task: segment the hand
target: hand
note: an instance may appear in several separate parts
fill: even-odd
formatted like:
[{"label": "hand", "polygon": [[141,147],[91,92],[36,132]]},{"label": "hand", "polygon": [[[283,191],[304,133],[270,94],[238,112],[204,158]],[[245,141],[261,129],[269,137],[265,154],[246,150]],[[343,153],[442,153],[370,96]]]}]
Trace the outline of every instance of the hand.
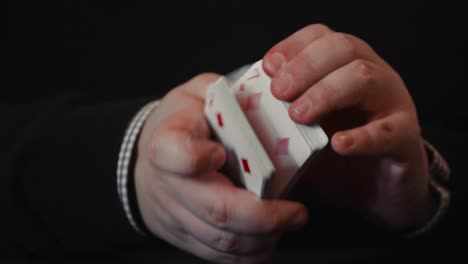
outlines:
[{"label": "hand", "polygon": [[210,140],[210,128],[204,116],[204,101],[207,85],[218,77],[214,74],[204,74],[196,77],[169,92],[146,121],[138,144],[138,155],[135,171],[136,190],[139,207],[146,225],[157,236],[178,247],[205,259],[219,263],[257,263],[269,257],[277,241],[284,231],[297,228],[305,224],[307,217],[307,212],[304,206],[298,203],[278,200],[264,201],[259,199],[252,193],[234,186],[229,179],[217,171],[223,166],[226,157],[222,145]]},{"label": "hand", "polygon": [[305,179],[316,194],[324,200],[339,206],[347,206],[357,210],[370,220],[393,229],[399,229],[418,224],[426,220],[434,209],[428,186],[429,179],[427,161],[414,104],[400,76],[362,40],[349,34],[335,32],[324,25],[315,24],[304,28],[275,45],[264,57],[263,67],[266,73],[272,77],[271,89],[276,98],[293,102],[288,113],[294,121],[305,124],[313,122],[319,122],[331,138],[331,144],[318,156]]}]

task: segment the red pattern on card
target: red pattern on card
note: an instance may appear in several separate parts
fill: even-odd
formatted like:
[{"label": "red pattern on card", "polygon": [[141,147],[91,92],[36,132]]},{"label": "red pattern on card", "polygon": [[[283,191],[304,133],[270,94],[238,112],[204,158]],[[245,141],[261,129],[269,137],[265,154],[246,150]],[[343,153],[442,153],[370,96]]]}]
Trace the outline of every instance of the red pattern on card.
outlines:
[{"label": "red pattern on card", "polygon": [[254,69],[254,74],[246,80],[250,80],[256,78],[260,76],[260,73],[258,69]]},{"label": "red pattern on card", "polygon": [[240,84],[239,90],[241,91],[245,91],[246,86],[245,83],[241,83],[243,84]]},{"label": "red pattern on card", "polygon": [[222,117],[221,113],[218,112],[216,115],[218,124],[218,126],[222,128],[224,126]]},{"label": "red pattern on card", "polygon": [[258,110],[260,105],[261,95],[262,97],[262,92],[260,92],[256,93],[248,94],[246,101],[243,108],[244,111]]},{"label": "red pattern on card", "polygon": [[289,151],[289,138],[277,138],[275,143],[274,154],[277,155],[287,155]]},{"label": "red pattern on card", "polygon": [[251,174],[250,173],[250,169],[249,164],[247,159],[241,158],[241,160],[244,172]]}]

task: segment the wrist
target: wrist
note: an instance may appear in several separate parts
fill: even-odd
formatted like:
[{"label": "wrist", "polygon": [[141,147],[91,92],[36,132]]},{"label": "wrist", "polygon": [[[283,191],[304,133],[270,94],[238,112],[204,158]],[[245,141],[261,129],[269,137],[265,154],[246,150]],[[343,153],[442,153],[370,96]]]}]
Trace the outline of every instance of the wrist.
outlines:
[{"label": "wrist", "polygon": [[392,228],[395,232],[400,233],[405,233],[405,234],[418,229],[423,226],[427,223],[433,218],[437,211],[439,207],[440,201],[440,197],[434,189],[431,184],[428,184],[427,190],[421,199],[419,199],[419,202],[412,203],[413,205],[407,209],[408,211],[407,218],[403,218],[403,221],[396,225]]},{"label": "wrist", "polygon": [[119,197],[127,219],[135,231],[143,235],[148,233],[148,230],[141,220],[136,200],[133,169],[135,166],[137,159],[137,149],[136,147],[138,140],[141,136],[142,127],[148,116],[158,104],[158,101],[148,103],[138,112],[130,123],[125,134],[125,136],[121,146],[117,169],[117,185]]},{"label": "wrist", "polygon": [[[413,196],[416,193],[424,194],[412,197],[422,197],[418,200],[413,198],[407,200],[406,212],[410,213],[412,217],[408,217],[406,222],[402,222],[398,225],[393,225],[391,229],[407,238],[414,238],[433,231],[446,214],[450,204],[450,191],[447,185],[450,172],[447,162],[431,144],[424,140],[424,147],[428,163],[427,170],[424,175],[430,176],[426,184],[420,186],[425,186],[424,192],[413,192]],[[402,211],[399,215],[406,215]]]},{"label": "wrist", "polygon": [[433,211],[425,221],[419,224],[406,229],[406,232],[404,233],[404,237],[409,238],[413,238],[434,230],[436,225],[443,219],[447,211],[450,204],[450,192],[443,186],[435,180],[431,179],[430,183],[430,187],[431,193],[435,202],[433,203],[434,207]]},{"label": "wrist", "polygon": [[411,230],[405,234],[405,238],[412,238],[420,236],[429,232],[434,232],[435,227],[441,223],[445,215],[446,215],[451,202],[451,198],[449,186],[450,169],[445,159],[428,141],[424,140],[424,144],[429,164],[430,185],[432,193],[434,194],[438,201],[436,211],[427,222],[415,229]]}]

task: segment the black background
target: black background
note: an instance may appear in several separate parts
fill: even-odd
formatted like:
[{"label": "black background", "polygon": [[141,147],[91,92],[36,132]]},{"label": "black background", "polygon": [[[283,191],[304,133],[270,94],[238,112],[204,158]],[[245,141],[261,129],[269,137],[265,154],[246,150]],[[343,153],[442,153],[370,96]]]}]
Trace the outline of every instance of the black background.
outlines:
[{"label": "black background", "polygon": [[464,238],[466,198],[465,189],[468,173],[465,157],[467,146],[467,117],[465,93],[466,77],[466,12],[459,1],[311,1],[215,1],[211,2],[185,1],[8,1],[7,40],[7,84],[0,101],[10,103],[25,103],[41,100],[51,95],[68,91],[82,91],[93,94],[99,100],[106,101],[145,96],[159,97],[175,86],[199,73],[207,71],[226,73],[240,66],[260,59],[266,51],[276,43],[302,27],[312,23],[322,22],[335,30],[350,33],[363,38],[400,73],[412,95],[418,109],[424,136],[436,146],[448,160],[452,170],[453,206],[449,214],[449,222],[440,240],[441,246],[460,248],[454,238]]}]

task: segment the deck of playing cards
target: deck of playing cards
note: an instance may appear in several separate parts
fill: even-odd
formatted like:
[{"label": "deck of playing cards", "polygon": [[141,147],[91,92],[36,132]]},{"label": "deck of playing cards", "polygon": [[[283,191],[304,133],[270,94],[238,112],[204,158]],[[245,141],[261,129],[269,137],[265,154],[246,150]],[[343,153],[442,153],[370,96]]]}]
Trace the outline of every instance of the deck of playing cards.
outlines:
[{"label": "deck of playing cards", "polygon": [[288,113],[289,103],[276,99],[272,94],[270,89],[271,79],[263,70],[262,61],[258,61],[245,71],[234,81],[221,77],[208,88],[205,106],[205,114],[216,137],[225,147],[227,154],[227,159],[225,167],[226,174],[238,183],[261,198],[279,198],[285,195],[291,188],[312,159],[328,142],[328,137],[318,124],[300,125],[291,120]]}]

